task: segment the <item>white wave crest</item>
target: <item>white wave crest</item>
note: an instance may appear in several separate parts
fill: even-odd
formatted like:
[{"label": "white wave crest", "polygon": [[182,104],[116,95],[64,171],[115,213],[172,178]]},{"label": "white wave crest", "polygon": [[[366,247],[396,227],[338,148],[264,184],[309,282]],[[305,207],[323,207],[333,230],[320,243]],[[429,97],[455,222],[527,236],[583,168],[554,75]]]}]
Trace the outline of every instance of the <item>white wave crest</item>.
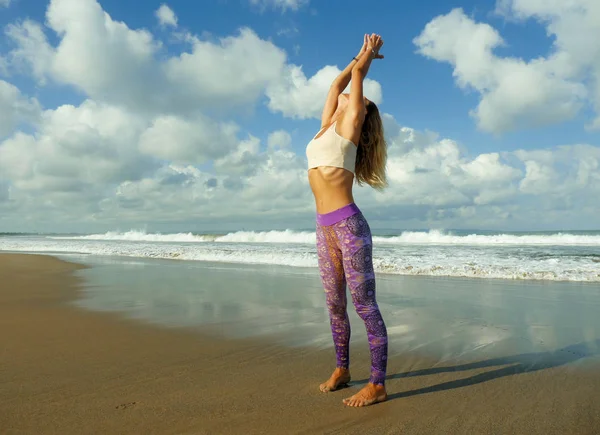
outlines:
[{"label": "white wave crest", "polygon": [[402,232],[400,236],[380,237],[374,237],[373,242],[378,243],[400,245],[469,245],[473,246],[490,245],[518,245],[529,246],[533,245],[552,246],[600,246],[600,235],[580,235],[565,233],[530,235],[525,234],[521,235],[506,234],[490,235],[480,235],[476,234],[464,235],[454,235],[451,233],[447,234],[441,231],[436,230],[432,230],[427,232],[414,232],[408,231]]},{"label": "white wave crest", "polygon": [[[579,254],[564,255],[564,249],[555,247],[544,248],[544,255],[538,255],[540,250],[534,250],[528,255],[522,253],[520,248],[512,250],[485,248],[475,250],[471,247],[425,246],[416,248],[397,246],[378,248],[374,255],[374,267],[376,272],[386,274],[456,277],[472,278],[596,282],[600,282],[600,257],[594,248],[580,248]],[[134,241],[116,242],[112,240],[59,240],[47,238],[15,238],[0,239],[0,251],[57,253],[137,258],[171,259],[246,264],[258,264],[313,268],[315,274],[318,264],[316,247],[300,244],[285,246],[270,245],[266,243],[245,244],[195,243],[160,243],[153,241]]]},{"label": "white wave crest", "polygon": [[[458,235],[437,230],[428,231],[405,231],[396,236],[373,236],[374,244],[395,245],[446,245],[479,246],[500,246],[504,245],[523,246],[600,246],[600,235],[586,235],[565,233],[545,234],[510,234],[482,235],[478,234]],[[191,233],[177,233],[173,234],[147,233],[143,231],[133,230],[126,232],[109,232],[102,234],[68,237],[52,237],[57,239],[88,240],[158,242],[180,242],[189,243],[208,242],[231,243],[282,244],[295,244],[314,245],[316,241],[315,231],[297,231],[288,229],[281,231],[241,231],[233,232],[223,235],[199,235]]]},{"label": "white wave crest", "polygon": [[223,235],[196,235],[192,233],[176,233],[172,234],[148,233],[137,230],[133,230],[126,232],[108,232],[104,234],[99,234],[65,237],[67,236],[49,237],[50,238],[60,240],[87,240],[120,241],[161,242],[187,242],[191,243],[198,242],[244,243],[249,243],[316,244],[316,237],[314,232],[302,232],[290,230],[278,231],[266,231],[262,232],[250,231],[242,231],[234,232]]},{"label": "white wave crest", "polygon": [[63,240],[88,240],[111,241],[133,241],[156,242],[205,242],[213,240],[214,237],[203,235],[195,235],[191,233],[162,234],[158,233],[153,233],[149,234],[143,231],[133,230],[125,232],[115,232],[111,231],[104,234],[96,234],[80,236],[72,236],[68,237],[64,236],[48,237],[52,239]]},{"label": "white wave crest", "polygon": [[286,230],[284,231],[270,231],[264,232],[242,231],[228,234],[215,239],[216,242],[243,243],[277,243],[312,244],[316,244],[316,236],[314,232],[299,232],[291,230]]}]

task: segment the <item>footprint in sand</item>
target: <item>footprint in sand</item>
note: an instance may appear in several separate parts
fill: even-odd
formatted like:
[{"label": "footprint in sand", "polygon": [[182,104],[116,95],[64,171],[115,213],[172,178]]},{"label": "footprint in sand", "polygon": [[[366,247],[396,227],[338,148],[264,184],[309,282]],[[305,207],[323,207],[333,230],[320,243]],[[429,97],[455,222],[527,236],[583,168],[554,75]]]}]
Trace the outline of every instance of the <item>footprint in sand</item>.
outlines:
[{"label": "footprint in sand", "polygon": [[131,402],[127,403],[121,404],[115,407],[115,409],[119,409],[121,410],[133,407],[134,406],[138,403],[136,402]]}]

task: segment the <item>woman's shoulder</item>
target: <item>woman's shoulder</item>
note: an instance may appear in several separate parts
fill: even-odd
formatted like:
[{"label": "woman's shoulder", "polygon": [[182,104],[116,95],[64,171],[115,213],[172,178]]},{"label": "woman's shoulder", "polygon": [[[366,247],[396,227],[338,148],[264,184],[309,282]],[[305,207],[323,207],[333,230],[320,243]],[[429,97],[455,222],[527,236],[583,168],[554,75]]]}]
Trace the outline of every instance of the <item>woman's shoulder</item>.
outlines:
[{"label": "woman's shoulder", "polygon": [[338,135],[346,139],[355,144],[357,144],[360,138],[361,131],[362,125],[364,120],[356,119],[350,114],[345,113],[336,120],[335,130]]}]

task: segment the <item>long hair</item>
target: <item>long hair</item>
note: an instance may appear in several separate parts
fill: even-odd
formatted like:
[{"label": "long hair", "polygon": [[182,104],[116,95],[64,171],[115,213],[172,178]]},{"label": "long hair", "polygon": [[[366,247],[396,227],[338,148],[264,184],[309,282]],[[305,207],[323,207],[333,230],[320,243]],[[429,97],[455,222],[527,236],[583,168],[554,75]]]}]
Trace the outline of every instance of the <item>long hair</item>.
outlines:
[{"label": "long hair", "polygon": [[384,129],[378,108],[375,103],[369,102],[364,122],[362,127],[360,140],[358,146],[355,173],[356,181],[358,185],[367,184],[378,190],[382,190],[388,186],[386,174],[387,154],[387,145],[384,135]]}]

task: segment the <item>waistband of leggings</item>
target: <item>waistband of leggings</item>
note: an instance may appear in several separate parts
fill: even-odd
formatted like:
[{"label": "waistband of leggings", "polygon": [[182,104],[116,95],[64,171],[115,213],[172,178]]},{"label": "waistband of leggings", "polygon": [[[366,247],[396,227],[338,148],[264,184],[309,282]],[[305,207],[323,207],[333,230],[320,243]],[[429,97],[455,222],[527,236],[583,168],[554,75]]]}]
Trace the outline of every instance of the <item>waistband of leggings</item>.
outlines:
[{"label": "waistband of leggings", "polygon": [[317,223],[322,226],[329,226],[333,225],[342,220],[352,216],[361,212],[358,206],[354,203],[349,204],[331,212],[323,214],[317,214]]}]

